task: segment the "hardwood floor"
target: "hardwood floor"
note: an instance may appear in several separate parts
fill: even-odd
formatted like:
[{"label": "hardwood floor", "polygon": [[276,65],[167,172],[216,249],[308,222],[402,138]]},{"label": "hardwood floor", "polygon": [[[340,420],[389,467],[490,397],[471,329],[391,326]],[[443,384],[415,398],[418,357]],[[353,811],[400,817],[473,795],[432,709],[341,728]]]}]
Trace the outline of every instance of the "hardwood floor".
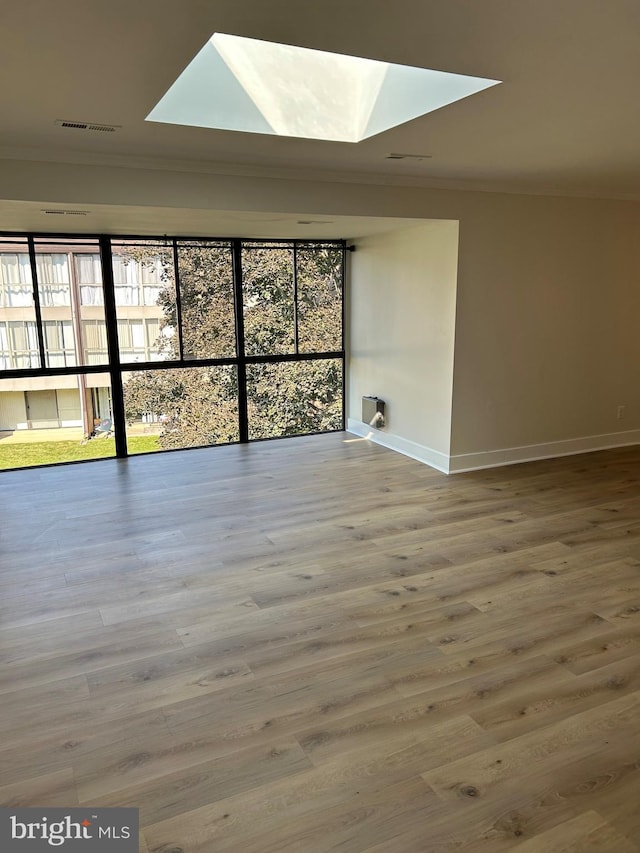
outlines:
[{"label": "hardwood floor", "polygon": [[141,810],[141,851],[155,853],[437,853],[441,851],[640,853],[640,448],[628,448],[448,477],[416,462],[343,433],[289,440],[0,474],[0,804],[15,806],[135,806]]}]

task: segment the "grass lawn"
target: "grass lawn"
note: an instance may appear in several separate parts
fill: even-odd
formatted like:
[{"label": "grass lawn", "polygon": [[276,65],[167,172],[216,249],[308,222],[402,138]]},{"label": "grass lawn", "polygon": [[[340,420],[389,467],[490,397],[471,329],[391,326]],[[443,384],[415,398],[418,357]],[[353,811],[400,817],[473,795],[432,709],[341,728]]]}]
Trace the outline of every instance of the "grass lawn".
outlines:
[{"label": "grass lawn", "polygon": [[[51,441],[13,444],[0,442],[0,470],[73,461],[97,459],[115,456],[115,438],[96,438],[83,445],[76,441]],[[159,450],[158,436],[132,436],[127,439],[129,453],[141,453]]]}]

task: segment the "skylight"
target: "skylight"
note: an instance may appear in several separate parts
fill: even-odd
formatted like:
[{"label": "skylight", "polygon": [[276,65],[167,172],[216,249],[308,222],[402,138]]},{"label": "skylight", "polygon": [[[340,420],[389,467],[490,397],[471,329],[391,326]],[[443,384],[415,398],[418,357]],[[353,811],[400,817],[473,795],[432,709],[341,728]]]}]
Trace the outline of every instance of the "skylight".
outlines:
[{"label": "skylight", "polygon": [[501,81],[394,64],[219,33],[215,33],[180,75],[147,117],[149,121],[200,127],[333,141],[358,142],[497,84]]}]

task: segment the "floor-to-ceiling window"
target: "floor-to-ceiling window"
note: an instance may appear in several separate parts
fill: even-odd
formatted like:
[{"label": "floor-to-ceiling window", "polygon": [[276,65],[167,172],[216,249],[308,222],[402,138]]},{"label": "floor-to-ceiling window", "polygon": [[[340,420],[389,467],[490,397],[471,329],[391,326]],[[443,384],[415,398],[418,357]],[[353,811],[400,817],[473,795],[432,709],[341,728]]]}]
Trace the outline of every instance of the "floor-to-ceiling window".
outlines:
[{"label": "floor-to-ceiling window", "polygon": [[115,442],[97,444],[83,443],[83,437],[91,434],[96,424],[111,417],[111,384],[99,242],[97,238],[7,236],[0,237],[0,467],[9,468],[115,455]]},{"label": "floor-to-ceiling window", "polygon": [[343,429],[344,369],[343,322],[344,246],[341,241],[278,241],[158,239],[0,235],[0,467],[5,468],[296,435]]}]

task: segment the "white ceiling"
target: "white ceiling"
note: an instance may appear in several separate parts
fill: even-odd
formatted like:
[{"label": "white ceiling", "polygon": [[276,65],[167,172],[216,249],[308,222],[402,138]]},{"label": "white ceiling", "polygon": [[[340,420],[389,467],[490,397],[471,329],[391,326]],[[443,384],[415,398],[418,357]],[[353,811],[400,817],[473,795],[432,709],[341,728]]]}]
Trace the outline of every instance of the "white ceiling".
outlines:
[{"label": "white ceiling", "polygon": [[376,217],[372,216],[345,216],[296,213],[266,213],[257,211],[195,210],[180,208],[153,208],[130,205],[87,205],[82,208],[86,215],[43,212],[47,210],[60,211],[77,211],[79,207],[66,204],[56,205],[0,199],[0,231],[87,234],[197,236],[224,238],[240,237],[249,238],[326,239],[350,239],[423,225],[424,219]]},{"label": "white ceiling", "polygon": [[[0,63],[0,156],[47,160],[164,163],[175,161],[224,169],[269,169],[272,174],[343,175],[345,180],[370,180],[539,193],[640,198],[640,114],[637,89],[640,78],[640,2],[634,0],[311,0],[24,0],[3,3]],[[215,30],[397,63],[502,80],[503,84],[356,144],[316,141],[150,123],[143,119]],[[116,133],[67,130],[54,125],[60,119],[120,125]],[[385,159],[391,151],[430,155],[421,162]]]}]

